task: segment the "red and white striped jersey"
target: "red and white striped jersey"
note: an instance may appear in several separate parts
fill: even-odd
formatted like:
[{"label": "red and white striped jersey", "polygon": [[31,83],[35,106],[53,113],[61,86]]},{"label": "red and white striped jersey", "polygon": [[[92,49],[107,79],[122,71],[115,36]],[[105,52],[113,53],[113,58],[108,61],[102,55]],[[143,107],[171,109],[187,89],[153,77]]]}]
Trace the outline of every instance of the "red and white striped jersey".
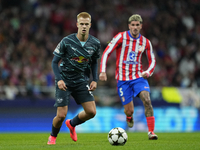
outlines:
[{"label": "red and white striped jersey", "polygon": [[150,77],[152,75],[156,65],[156,62],[151,43],[149,40],[140,34],[138,38],[136,39],[132,37],[129,31],[124,31],[126,32],[121,32],[116,35],[108,45],[104,51],[101,60],[100,68],[100,72],[106,72],[106,67],[107,61],[111,53],[115,50],[116,50],[116,69],[115,76],[117,80],[124,81],[133,80],[142,77],[141,75],[143,71],[142,68],[142,62],[141,62],[143,51],[144,53],[145,50],[149,65],[147,70],[145,72],[149,73]]}]

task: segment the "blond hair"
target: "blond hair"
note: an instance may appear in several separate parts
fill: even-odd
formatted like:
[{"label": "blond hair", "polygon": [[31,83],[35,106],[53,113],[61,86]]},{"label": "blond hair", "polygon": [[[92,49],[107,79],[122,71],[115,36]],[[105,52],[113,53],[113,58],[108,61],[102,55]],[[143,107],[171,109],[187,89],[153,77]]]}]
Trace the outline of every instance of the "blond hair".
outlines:
[{"label": "blond hair", "polygon": [[142,24],[143,21],[140,15],[136,14],[132,15],[128,20],[129,25],[132,21],[138,21]]},{"label": "blond hair", "polygon": [[89,18],[91,21],[91,15],[89,13],[85,12],[82,12],[78,14],[77,17],[77,21],[78,23],[78,19],[82,17],[83,18]]}]

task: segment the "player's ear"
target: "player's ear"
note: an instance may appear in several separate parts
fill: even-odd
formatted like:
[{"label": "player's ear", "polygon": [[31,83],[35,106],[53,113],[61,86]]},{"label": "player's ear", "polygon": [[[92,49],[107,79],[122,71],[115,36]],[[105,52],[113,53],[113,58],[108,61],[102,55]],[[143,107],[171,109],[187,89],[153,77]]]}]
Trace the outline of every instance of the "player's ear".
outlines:
[{"label": "player's ear", "polygon": [[128,24],[128,27],[130,31],[130,24]]}]

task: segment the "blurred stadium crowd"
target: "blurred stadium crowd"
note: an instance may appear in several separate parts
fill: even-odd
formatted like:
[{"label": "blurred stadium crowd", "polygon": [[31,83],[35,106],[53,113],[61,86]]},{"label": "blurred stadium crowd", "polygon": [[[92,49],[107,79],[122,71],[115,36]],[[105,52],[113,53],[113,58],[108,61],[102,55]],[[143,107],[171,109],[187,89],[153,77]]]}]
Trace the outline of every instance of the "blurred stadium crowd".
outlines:
[{"label": "blurred stadium crowd", "polygon": [[[54,86],[54,76],[51,67],[51,61],[53,57],[53,51],[61,39],[70,33],[77,32],[76,21],[76,15],[82,11],[86,11],[90,13],[92,17],[92,27],[89,33],[100,39],[102,46],[101,50],[102,52],[108,43],[116,33],[123,31],[128,30],[127,20],[132,14],[136,13],[141,15],[143,19],[143,28],[141,33],[146,37],[151,40],[156,57],[157,65],[154,74],[149,80],[150,86],[165,86],[188,87],[200,87],[200,0],[169,0],[165,1],[155,0],[148,1],[148,0],[83,0],[1,0],[0,5],[0,21],[1,25],[0,30],[0,87],[4,86],[7,91],[14,93],[19,94],[17,87],[26,87],[31,94],[34,86]],[[116,82],[114,78],[115,70],[115,55],[113,54],[109,60],[107,70],[108,78],[107,82],[99,82],[99,86],[116,87]],[[144,70],[148,65],[145,54],[143,60]]]}]

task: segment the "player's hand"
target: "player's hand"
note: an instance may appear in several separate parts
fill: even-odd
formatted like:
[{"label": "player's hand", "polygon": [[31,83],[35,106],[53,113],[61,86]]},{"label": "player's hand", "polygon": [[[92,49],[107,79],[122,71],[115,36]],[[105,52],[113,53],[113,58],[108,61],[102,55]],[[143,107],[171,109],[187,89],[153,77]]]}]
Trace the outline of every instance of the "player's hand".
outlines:
[{"label": "player's hand", "polygon": [[102,81],[107,81],[107,76],[105,72],[101,72],[99,76],[99,79]]},{"label": "player's hand", "polygon": [[67,88],[64,81],[63,80],[59,80],[57,83],[59,89],[62,90],[66,91]]},{"label": "player's hand", "polygon": [[146,79],[149,77],[149,73],[145,72],[142,72],[142,76],[145,80]]},{"label": "player's hand", "polygon": [[97,82],[93,81],[92,81],[90,85],[90,89],[87,90],[89,91],[94,91],[97,87]]}]

